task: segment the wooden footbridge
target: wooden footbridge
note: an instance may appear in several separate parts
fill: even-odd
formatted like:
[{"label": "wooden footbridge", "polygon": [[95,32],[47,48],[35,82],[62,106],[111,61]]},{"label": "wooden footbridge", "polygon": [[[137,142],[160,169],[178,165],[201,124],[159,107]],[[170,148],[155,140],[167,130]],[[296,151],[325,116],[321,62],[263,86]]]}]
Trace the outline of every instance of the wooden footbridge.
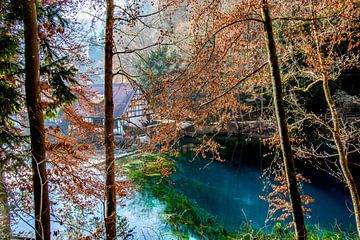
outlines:
[{"label": "wooden footbridge", "polygon": [[225,135],[223,134],[230,135],[243,135],[248,137],[261,138],[267,138],[271,136],[275,133],[276,129],[275,125],[272,121],[266,120],[250,120],[248,121],[229,121],[225,124],[221,125],[218,123],[212,123],[211,125],[203,127],[195,127],[191,122],[186,122],[182,124],[182,131],[185,136],[194,137],[205,135],[212,135],[216,134]]},{"label": "wooden footbridge", "polygon": [[[235,120],[231,121],[221,124],[217,122],[211,123],[210,125],[201,127],[197,127],[193,122],[189,121],[177,123],[176,125],[182,129],[182,135],[190,137],[197,137],[205,135],[212,135],[216,134],[225,135],[231,135],[244,136],[254,138],[268,138],[274,135],[277,129],[275,120],[270,120],[251,118],[236,121]],[[360,122],[360,113],[348,113],[346,114],[340,114],[340,117],[343,122],[348,123]],[[326,122],[331,121],[331,116],[328,112],[327,114],[320,114],[316,115],[316,117]],[[148,126],[148,128],[153,128],[159,125],[169,123],[175,123],[171,120],[167,120],[165,121],[160,121],[155,124]]]}]

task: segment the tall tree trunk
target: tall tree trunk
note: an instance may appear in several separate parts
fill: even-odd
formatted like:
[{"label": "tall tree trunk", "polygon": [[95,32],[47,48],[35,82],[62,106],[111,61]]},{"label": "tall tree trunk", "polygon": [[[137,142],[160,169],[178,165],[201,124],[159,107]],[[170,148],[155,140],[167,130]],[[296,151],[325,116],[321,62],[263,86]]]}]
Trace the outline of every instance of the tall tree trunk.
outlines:
[{"label": "tall tree trunk", "polygon": [[115,172],[114,149],[114,124],[113,113],[114,109],[113,98],[113,37],[113,22],[114,24],[113,11],[114,7],[113,0],[106,0],[106,15],[105,38],[105,67],[104,65],[105,73],[105,141],[106,163],[106,183],[105,190],[106,212],[105,220],[106,232],[106,239],[116,239],[116,203],[115,180]]},{"label": "tall tree trunk", "polygon": [[349,168],[349,163],[348,156],[346,150],[346,142],[341,133],[342,124],[341,124],[338,112],[332,96],[330,90],[329,84],[328,73],[325,67],[324,63],[324,59],[320,49],[320,45],[316,27],[314,21],[312,27],[315,40],[317,54],[321,70],[322,80],[322,84],[325,97],[326,101],[331,113],[331,118],[333,125],[332,133],[333,137],[339,156],[339,164],[347,186],[349,189],[353,205],[358,235],[360,238],[360,198],[358,189],[354,178]]},{"label": "tall tree trunk", "polygon": [[5,155],[5,149],[0,148],[0,152],[0,204],[0,235],[4,237],[4,239],[11,239],[10,213],[8,201],[8,197],[7,188],[5,180],[5,168],[7,160],[7,158]]},{"label": "tall tree trunk", "polygon": [[275,42],[273,34],[272,23],[269,7],[267,0],[263,0],[263,6],[262,11],[266,34],[270,68],[271,70],[275,111],[277,120],[283,159],[288,188],[292,210],[293,222],[294,220],[297,239],[302,240],[307,238],[307,234],[301,200],[301,197],[298,188],[295,165],[292,156],[292,152],[288,134],[288,130],[283,102],[281,79],[280,70],[277,55]]},{"label": "tall tree trunk", "polygon": [[26,78],[25,82],[26,96],[26,100],[29,119],[31,139],[31,148],[32,162],[34,195],[35,215],[35,222],[36,240],[46,240],[50,239],[50,206],[48,192],[48,186],[46,168],[45,145],[45,136],[43,114],[41,103],[40,89],[39,85],[40,81],[40,68],[39,57],[38,34],[36,20],[37,22],[36,1],[34,0],[23,0],[24,27],[25,47],[25,68]]},{"label": "tall tree trunk", "polygon": [[340,132],[341,125],[338,113],[332,97],[330,92],[328,80],[326,76],[324,76],[323,81],[323,90],[325,94],[326,101],[330,110],[332,118],[333,126],[333,130],[332,132],[333,136],[339,156],[339,162],[344,179],[346,184],[349,189],[353,205],[356,222],[357,229],[359,238],[360,238],[360,198],[358,189],[355,181],[349,168],[349,163],[348,156],[346,152],[346,144],[344,140],[342,140],[341,131]]}]

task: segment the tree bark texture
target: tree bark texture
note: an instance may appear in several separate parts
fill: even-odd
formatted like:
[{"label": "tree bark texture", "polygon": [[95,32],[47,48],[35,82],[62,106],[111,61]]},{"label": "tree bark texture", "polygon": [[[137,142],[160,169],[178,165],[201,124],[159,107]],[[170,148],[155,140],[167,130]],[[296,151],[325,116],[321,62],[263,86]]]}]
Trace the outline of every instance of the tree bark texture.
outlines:
[{"label": "tree bark texture", "polygon": [[332,134],[339,156],[339,162],[342,174],[343,174],[346,184],[349,189],[351,198],[353,204],[357,230],[359,236],[360,238],[360,198],[359,193],[354,177],[353,177],[349,167],[349,161],[348,156],[346,152],[346,142],[343,138],[341,132],[342,127],[338,113],[333,99],[330,92],[329,81],[328,76],[324,67],[324,60],[321,54],[319,45],[319,41],[316,33],[316,29],[312,29],[314,30],[317,52],[322,72],[323,72],[322,77],[324,95],[325,95],[326,102],[330,110],[331,116],[331,120],[333,124]]},{"label": "tree bark texture", "polygon": [[314,22],[312,28],[315,40],[316,45],[316,49],[321,70],[322,74],[322,84],[325,97],[328,106],[331,113],[331,118],[333,125],[332,133],[333,137],[339,156],[339,164],[347,186],[350,192],[351,197],[353,205],[357,229],[359,238],[360,238],[360,200],[359,191],[357,185],[349,167],[349,163],[346,144],[346,140],[342,138],[344,137],[341,132],[343,128],[340,119],[337,109],[330,91],[328,75],[324,63],[324,59],[320,49],[319,40]]},{"label": "tree bark texture", "polygon": [[303,240],[307,238],[307,234],[302,206],[301,197],[298,188],[295,165],[292,155],[291,145],[290,144],[287,125],[285,112],[283,102],[282,90],[281,75],[277,55],[275,42],[273,34],[272,23],[268,2],[263,0],[263,8],[262,8],[264,24],[266,35],[270,69],[271,71],[273,90],[273,98],[279,134],[285,172],[287,181],[287,187],[289,192],[292,211],[293,220],[295,224],[296,238],[299,240]]},{"label": "tree bark texture", "polygon": [[8,200],[8,196],[6,183],[5,174],[6,156],[2,156],[5,150],[1,149],[2,153],[0,155],[0,236],[3,236],[4,239],[11,239],[11,231],[10,218],[10,214]]},{"label": "tree bark texture", "polygon": [[48,186],[46,169],[45,142],[45,136],[43,114],[41,103],[40,88],[40,73],[39,52],[38,39],[37,22],[36,0],[23,0],[23,11],[25,47],[25,73],[26,77],[25,81],[26,99],[29,120],[31,139],[32,168],[33,174],[34,201],[35,209],[35,222],[36,240],[46,240],[50,239],[50,206],[48,192]]},{"label": "tree bark texture", "polygon": [[345,180],[345,182],[350,192],[351,197],[353,205],[356,222],[357,229],[359,238],[360,238],[360,198],[358,189],[355,181],[349,168],[349,163],[348,156],[346,152],[346,144],[344,140],[342,140],[341,133],[340,128],[341,130],[341,125],[338,113],[332,97],[330,91],[328,80],[325,76],[323,82],[323,89],[327,103],[330,109],[333,125],[333,136],[339,156],[339,162],[341,170]]},{"label": "tree bark texture", "polygon": [[106,0],[106,15],[105,38],[105,64],[104,68],[105,72],[105,77],[104,81],[105,87],[105,141],[106,167],[106,183],[105,190],[106,212],[105,220],[106,232],[106,239],[109,240],[116,239],[116,202],[115,179],[114,143],[114,136],[113,132],[114,126],[113,113],[114,109],[113,98],[113,50],[113,30],[114,16],[113,18],[114,5],[113,0]]}]

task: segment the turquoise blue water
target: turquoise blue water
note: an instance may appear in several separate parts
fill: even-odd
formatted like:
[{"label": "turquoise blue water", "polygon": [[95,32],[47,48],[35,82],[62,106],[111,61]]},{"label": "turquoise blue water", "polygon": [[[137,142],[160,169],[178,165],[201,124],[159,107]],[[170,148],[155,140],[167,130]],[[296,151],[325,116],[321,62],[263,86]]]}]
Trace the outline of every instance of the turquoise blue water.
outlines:
[{"label": "turquoise blue water", "polygon": [[[177,163],[178,168],[173,177],[175,183],[174,187],[188,197],[194,200],[200,207],[205,209],[215,216],[220,224],[224,225],[227,229],[234,230],[238,229],[245,223],[251,224],[254,227],[269,230],[273,227],[273,222],[265,223],[268,211],[268,203],[260,199],[260,195],[267,194],[264,190],[265,185],[261,176],[262,173],[260,169],[245,166],[237,167],[215,161],[208,164],[207,160],[197,160],[193,161],[191,157]],[[346,192],[338,186],[333,188],[324,187],[313,184],[305,184],[301,192],[314,198],[314,202],[307,206],[312,210],[309,214],[311,218],[306,220],[307,224],[311,225],[318,224],[321,228],[346,230],[354,229],[355,220],[350,211],[352,207],[350,198]]]},{"label": "turquoise blue water", "polygon": [[[193,161],[191,157],[184,157],[176,162],[177,170],[173,175],[174,188],[197,203],[197,205],[215,216],[218,222],[229,230],[238,230],[246,223],[254,227],[270,231],[273,226],[272,222],[265,224],[269,205],[258,197],[265,194],[264,183],[261,177],[262,172],[260,168],[253,165],[245,164],[236,165],[227,163],[211,162],[207,160],[197,160]],[[314,184],[306,184],[303,190],[305,194],[312,196],[316,201],[310,205],[311,211],[311,218],[306,220],[308,225],[317,224],[322,228],[341,230],[346,231],[354,228],[355,221],[349,209],[352,208],[350,199],[344,188],[336,184],[333,188]],[[119,215],[127,218],[130,228],[134,229],[135,239],[177,239],[172,233],[169,225],[164,219],[164,203],[155,198],[144,193],[134,193],[132,198],[123,200],[124,206],[118,207]],[[32,232],[32,228],[21,219],[17,224],[13,225],[13,230],[17,232]],[[88,216],[89,224],[95,216],[101,220],[103,216],[103,205],[99,204],[98,208],[93,210],[93,214]],[[52,230],[64,233],[68,230],[53,221]],[[34,220],[25,217],[31,226]],[[64,203],[59,203],[59,208]]]}]

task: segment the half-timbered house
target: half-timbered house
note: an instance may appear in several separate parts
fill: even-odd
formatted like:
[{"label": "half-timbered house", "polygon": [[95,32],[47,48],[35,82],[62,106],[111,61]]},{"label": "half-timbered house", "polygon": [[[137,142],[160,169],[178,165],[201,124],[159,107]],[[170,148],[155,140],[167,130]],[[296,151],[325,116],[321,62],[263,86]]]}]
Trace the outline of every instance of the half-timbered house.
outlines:
[{"label": "half-timbered house", "polygon": [[[114,112],[113,116],[114,118],[114,133],[122,135],[125,134],[124,128],[143,128],[147,125],[148,121],[148,116],[149,112],[148,110],[146,101],[140,89],[135,89],[128,83],[118,83],[113,85],[113,90]],[[96,84],[91,87],[91,91],[94,92],[93,102],[98,106],[93,116],[86,116],[86,120],[93,123],[101,128],[104,124],[104,85]]]}]

